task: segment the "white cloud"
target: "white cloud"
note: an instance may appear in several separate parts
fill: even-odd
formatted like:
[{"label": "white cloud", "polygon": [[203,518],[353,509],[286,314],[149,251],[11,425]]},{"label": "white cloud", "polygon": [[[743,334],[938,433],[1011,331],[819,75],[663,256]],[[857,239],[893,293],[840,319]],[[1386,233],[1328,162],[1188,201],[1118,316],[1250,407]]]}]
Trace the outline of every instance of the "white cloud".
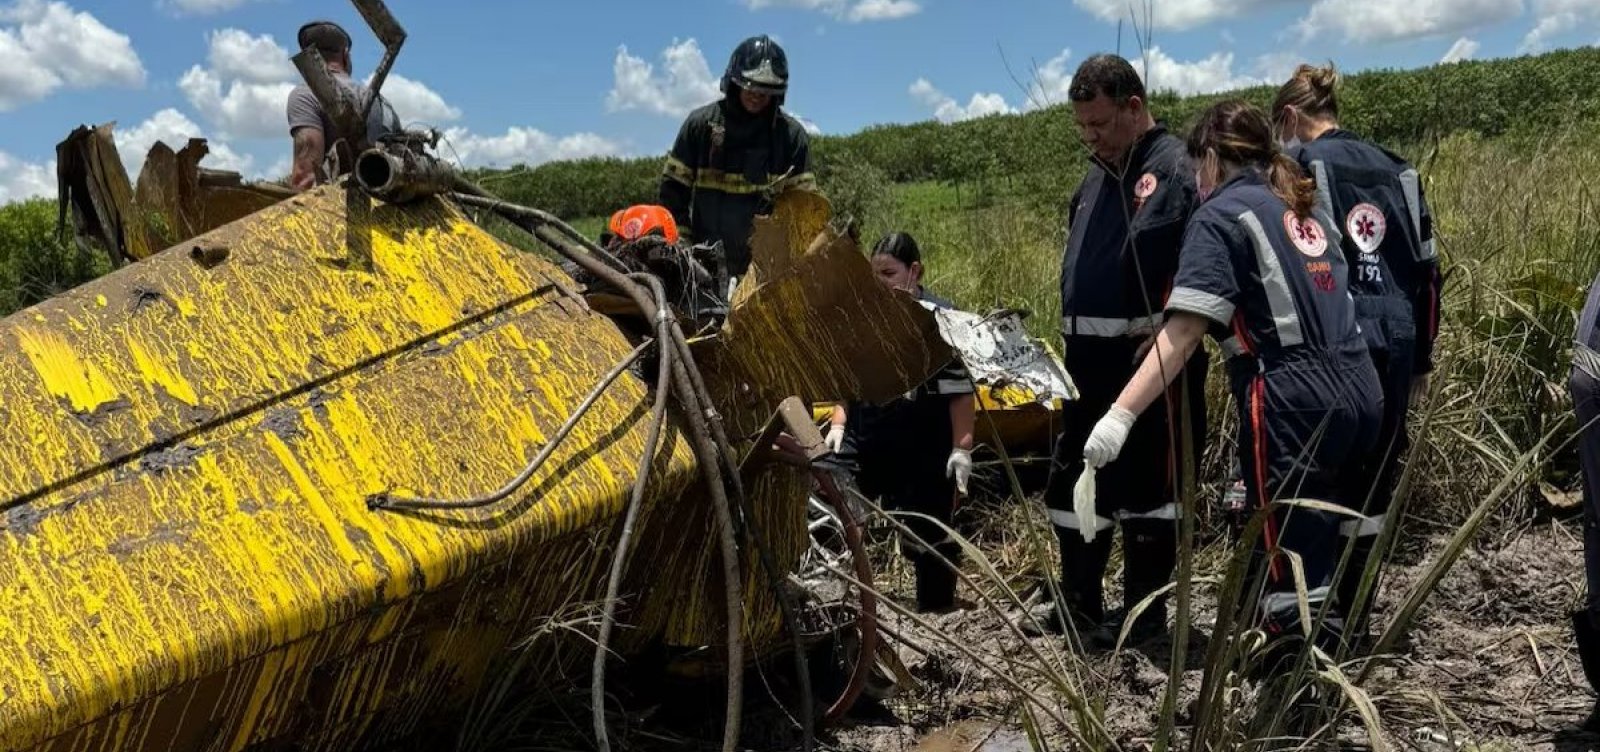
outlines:
[{"label": "white cloud", "polygon": [[626,46],[619,47],[614,62],[614,85],[607,98],[607,108],[614,112],[639,110],[672,116],[682,116],[690,110],[720,97],[718,79],[714,77],[696,40],[691,38],[679,43],[676,39],[660,54],[660,73],[651,63],[629,54]]},{"label": "white cloud", "polygon": [[622,156],[623,150],[619,144],[592,133],[581,133],[558,138],[533,128],[513,127],[503,134],[495,136],[485,136],[474,134],[464,128],[455,127],[445,130],[446,144],[441,144],[442,153],[460,157],[461,161],[468,166],[504,167],[520,164],[532,166],[546,162],[597,156]]},{"label": "white cloud", "polygon": [[0,5],[0,113],[42,99],[61,87],[86,88],[112,85],[138,87],[144,84],[146,72],[128,37],[107,27],[87,12],[76,11],[65,3],[40,0],[19,0],[8,5]]},{"label": "white cloud", "polygon": [[1588,23],[1600,23],[1600,5],[1592,0],[1533,0],[1533,15],[1537,19],[1535,27],[1526,34],[1519,47],[1520,53],[1535,53],[1545,51],[1550,47],[1552,38],[1572,31]]},{"label": "white cloud", "polygon": [[997,114],[1007,114],[1016,112],[999,93],[975,93],[967,105],[963,107],[953,98],[938,89],[926,79],[920,78],[909,87],[909,93],[916,99],[933,110],[935,118],[942,122],[955,122]]},{"label": "white cloud", "polygon": [[[144,122],[126,130],[118,129],[114,134],[115,143],[131,180],[135,181],[149,151],[159,140],[176,151],[182,149],[190,138],[204,138],[203,129],[176,109],[168,108],[156,113]],[[209,167],[250,174],[254,158],[237,152],[222,140],[208,140],[209,153],[201,163]]]},{"label": "white cloud", "polygon": [[[1073,72],[1066,66],[1071,57],[1071,49],[1065,49],[1032,71],[1025,108],[1036,109],[1069,102],[1069,93]],[[1026,74],[1019,72],[1019,77]]]},{"label": "white cloud", "polygon": [[290,53],[269,34],[254,36],[237,28],[225,28],[208,34],[209,52],[208,59],[211,67],[220,77],[237,79],[253,83],[278,83],[297,80],[298,74],[290,59]]},{"label": "white cloud", "polygon": [[[1242,16],[1276,5],[1296,3],[1304,0],[1158,0],[1154,4],[1154,29],[1169,30],[1187,30],[1222,19]],[[1074,0],[1075,5],[1105,22],[1131,21],[1130,7],[1138,11],[1137,21],[1142,31],[1147,21],[1142,11],[1143,4],[1126,0]]]},{"label": "white cloud", "polygon": [[785,7],[823,12],[837,19],[854,23],[873,21],[902,19],[919,13],[923,8],[918,0],[743,0],[744,4],[752,10]]},{"label": "white cloud", "polygon": [[893,20],[909,17],[921,11],[921,6],[912,0],[862,0],[849,8],[845,19],[855,23],[866,21]]},{"label": "white cloud", "polygon": [[1259,83],[1280,84],[1288,80],[1298,66],[1306,62],[1307,57],[1297,52],[1275,52],[1258,56],[1252,67],[1256,75],[1260,77]]},{"label": "white cloud", "polygon": [[179,87],[193,107],[209,122],[216,126],[223,135],[230,138],[265,138],[279,136],[287,137],[286,102],[294,87],[293,83],[253,83],[234,79],[225,86],[216,72],[197,65],[192,67],[179,79]]},{"label": "white cloud", "polygon": [[1461,37],[1456,40],[1442,58],[1440,62],[1445,64],[1454,63],[1473,58],[1481,47],[1480,43],[1475,40],[1465,37]]},{"label": "white cloud", "polygon": [[1217,52],[1203,59],[1191,62],[1178,61],[1166,54],[1158,45],[1149,50],[1148,71],[1144,71],[1143,60],[1134,60],[1135,67],[1145,73],[1146,90],[1155,91],[1174,90],[1181,94],[1205,94],[1258,85],[1269,82],[1264,77],[1236,74],[1233,69],[1234,56],[1232,52]]},{"label": "white cloud", "polygon": [[[254,35],[230,27],[209,34],[208,67],[193,65],[178,81],[179,88],[195,111],[227,138],[266,138],[287,137],[285,110],[289,94],[299,82],[299,74],[289,60],[289,53],[270,35]],[[403,122],[445,123],[460,119],[461,111],[447,103],[440,95],[421,83],[396,74],[386,80],[382,91]]]},{"label": "white cloud", "polygon": [[1524,13],[1524,0],[1367,0],[1318,0],[1297,26],[1303,40],[1308,40],[1335,33],[1340,33],[1345,41],[1367,43],[1410,39],[1458,33],[1514,18]]},{"label": "white cloud", "polygon": [[56,195],[55,165],[53,161],[42,163],[33,163],[25,162],[0,150],[0,205],[31,198],[52,196]]},{"label": "white cloud", "polygon": [[179,14],[188,15],[210,15],[233,10],[255,0],[159,0],[158,5],[168,8]]},{"label": "white cloud", "polygon": [[460,109],[448,104],[443,97],[423,84],[396,74],[391,74],[386,80],[382,89],[382,95],[395,110],[403,124],[420,123],[435,124],[459,120],[463,114]]}]

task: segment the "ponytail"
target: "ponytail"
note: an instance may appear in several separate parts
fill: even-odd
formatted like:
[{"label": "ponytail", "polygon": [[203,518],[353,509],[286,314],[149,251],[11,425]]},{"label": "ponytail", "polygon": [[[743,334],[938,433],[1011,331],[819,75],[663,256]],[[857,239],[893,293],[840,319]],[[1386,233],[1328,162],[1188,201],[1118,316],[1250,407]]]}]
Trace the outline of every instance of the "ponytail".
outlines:
[{"label": "ponytail", "polygon": [[1271,158],[1267,171],[1269,184],[1273,193],[1288,205],[1297,218],[1305,219],[1311,216],[1316,199],[1316,186],[1315,181],[1305,176],[1298,163],[1280,151],[1276,151]]},{"label": "ponytail", "polygon": [[1290,79],[1280,86],[1271,109],[1273,120],[1281,118],[1286,108],[1292,106],[1302,113],[1312,117],[1337,120],[1339,110],[1336,90],[1339,85],[1340,77],[1335,67],[1331,64],[1320,68],[1305,64],[1299,65]]},{"label": "ponytail", "polygon": [[1272,137],[1265,113],[1240,99],[1219,101],[1201,115],[1187,142],[1187,152],[1192,159],[1201,159],[1209,153],[1228,164],[1253,167],[1266,173],[1272,192],[1288,205],[1297,217],[1304,219],[1311,216],[1316,199],[1316,186],[1314,181],[1307,178],[1297,163],[1281,151]]}]

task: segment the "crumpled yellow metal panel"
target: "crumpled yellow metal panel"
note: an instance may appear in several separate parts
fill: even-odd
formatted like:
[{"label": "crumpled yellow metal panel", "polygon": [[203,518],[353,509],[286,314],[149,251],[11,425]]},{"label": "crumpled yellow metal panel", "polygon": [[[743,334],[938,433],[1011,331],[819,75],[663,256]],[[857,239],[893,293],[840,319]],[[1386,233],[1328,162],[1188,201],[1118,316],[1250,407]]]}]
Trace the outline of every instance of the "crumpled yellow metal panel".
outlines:
[{"label": "crumpled yellow metal panel", "polygon": [[929,378],[954,355],[940,338],[933,318],[911,295],[888,289],[875,279],[869,262],[853,238],[828,227],[829,209],[825,198],[807,191],[789,191],[779,196],[773,217],[757,220],[752,240],[754,272],[739,284],[734,309],[719,340],[726,357],[754,389],[777,395],[797,395],[809,401],[860,399],[875,402],[887,401]]},{"label": "crumpled yellow metal panel", "polygon": [[[613,324],[561,290],[555,266],[497,243],[443,202],[369,208],[328,187],[278,205],[0,322],[0,499],[5,507],[0,545],[0,749],[235,749],[290,738],[310,748],[352,748],[406,735],[470,698],[507,646],[565,607],[598,598],[609,558],[610,521],[620,516],[645,431],[646,389],[635,376],[620,379],[536,477],[507,503],[487,510],[413,515],[368,511],[366,496],[388,489],[466,496],[491,489],[516,473],[605,371],[632,349]],[[696,474],[685,441],[674,431],[658,461],[641,536],[652,536]],[[707,546],[675,528],[670,533],[696,554]],[[682,578],[681,588],[718,586]]]}]

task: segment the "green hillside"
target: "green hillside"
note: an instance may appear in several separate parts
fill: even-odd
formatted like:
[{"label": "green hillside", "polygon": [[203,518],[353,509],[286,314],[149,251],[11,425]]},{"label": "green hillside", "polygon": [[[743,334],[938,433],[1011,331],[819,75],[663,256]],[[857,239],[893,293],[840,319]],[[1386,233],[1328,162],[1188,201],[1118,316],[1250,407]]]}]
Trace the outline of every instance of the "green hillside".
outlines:
[{"label": "green hillside", "polygon": [[[1517,130],[1535,131],[1577,119],[1588,121],[1600,116],[1600,49],[1588,48],[1521,58],[1440,65],[1418,70],[1363,72],[1346,78],[1341,95],[1346,127],[1385,143],[1409,146],[1427,142],[1462,130],[1490,136]],[[863,170],[894,183],[938,181],[1028,197],[1046,207],[1064,202],[1082,169],[1075,127],[1063,105],[1017,115],[1002,115],[954,124],[931,122],[873,127],[849,136],[821,136],[813,140],[813,155],[826,191],[850,172]],[[509,200],[543,208],[568,218],[604,215],[629,204],[654,201],[661,161],[660,157],[629,159],[594,159],[478,173],[478,179]],[[1260,87],[1224,95],[1185,97],[1158,93],[1152,104],[1158,116],[1181,129],[1200,111],[1223,96],[1241,96],[1265,106],[1271,101],[1272,87]]]}]

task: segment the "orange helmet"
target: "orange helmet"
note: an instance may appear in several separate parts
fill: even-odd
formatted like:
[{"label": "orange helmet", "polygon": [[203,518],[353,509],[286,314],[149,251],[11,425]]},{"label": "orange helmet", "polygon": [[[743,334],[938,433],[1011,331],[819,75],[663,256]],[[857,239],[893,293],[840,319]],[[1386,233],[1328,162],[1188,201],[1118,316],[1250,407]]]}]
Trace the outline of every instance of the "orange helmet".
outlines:
[{"label": "orange helmet", "polygon": [[651,234],[660,234],[669,243],[677,243],[679,239],[676,223],[670,211],[664,207],[656,205],[636,205],[612,214],[608,228],[609,232],[619,240],[625,242],[633,241]]}]

